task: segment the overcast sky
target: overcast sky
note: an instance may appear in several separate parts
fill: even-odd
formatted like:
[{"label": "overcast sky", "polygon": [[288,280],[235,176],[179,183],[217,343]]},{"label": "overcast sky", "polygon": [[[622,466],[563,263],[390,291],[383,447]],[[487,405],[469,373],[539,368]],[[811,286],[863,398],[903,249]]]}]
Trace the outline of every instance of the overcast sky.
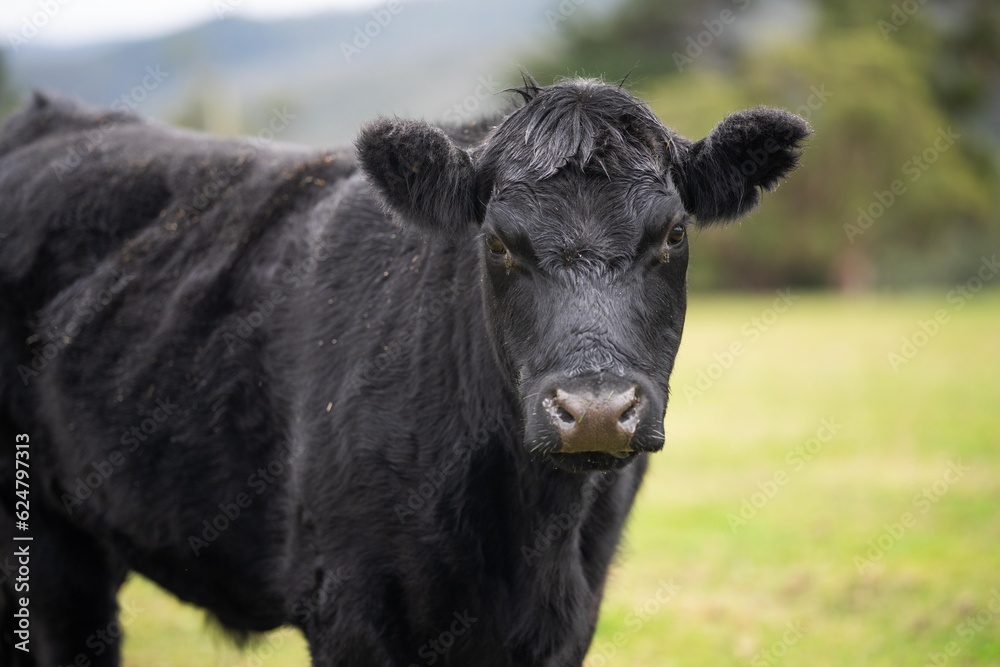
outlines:
[{"label": "overcast sky", "polygon": [[332,9],[355,9],[384,4],[385,0],[292,0],[0,0],[0,48],[14,48],[20,43],[33,43],[58,46],[86,44],[112,40],[133,39],[168,33],[224,15],[263,19],[305,15]]}]

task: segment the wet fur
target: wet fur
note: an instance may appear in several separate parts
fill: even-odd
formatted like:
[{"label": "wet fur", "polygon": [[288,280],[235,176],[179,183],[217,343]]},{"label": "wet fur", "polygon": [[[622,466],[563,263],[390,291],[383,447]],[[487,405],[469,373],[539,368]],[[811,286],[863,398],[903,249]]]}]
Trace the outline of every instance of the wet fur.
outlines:
[{"label": "wet fur", "polygon": [[[807,126],[790,114],[760,109],[729,117],[706,139],[692,143],[667,128],[634,96],[596,81],[570,81],[546,89],[530,83],[521,91],[526,102],[501,122],[446,130],[410,120],[378,119],[362,131],[355,150],[321,151],[212,138],[40,95],[4,126],[0,146],[0,437],[6,444],[0,466],[2,549],[13,543],[13,434],[31,435],[33,654],[12,649],[12,581],[0,587],[4,622],[0,658],[8,665],[68,665],[83,653],[93,665],[119,665],[117,643],[96,655],[85,639],[115,619],[115,595],[128,570],[140,571],[179,597],[207,609],[233,631],[256,632],[291,623],[307,634],[314,665],[422,665],[431,644],[463,614],[476,619],[437,664],[580,666],[594,630],[609,565],[646,465],[646,453],[615,472],[567,473],[527,450],[523,393],[532,373],[636,367],[665,387],[683,323],[686,251],[660,266],[633,301],[609,302],[600,292],[631,278],[671,216],[695,215],[702,223],[739,216],[793,167]],[[512,234],[519,223],[525,236],[524,261],[551,278],[549,291],[533,293],[484,255],[481,232],[488,225]],[[540,323],[532,311],[584,282],[593,286],[570,315]],[[240,513],[195,555],[192,539],[235,504]],[[752,173],[738,172],[738,164],[763,146],[765,157]],[[588,223],[573,213],[589,206]]]}]

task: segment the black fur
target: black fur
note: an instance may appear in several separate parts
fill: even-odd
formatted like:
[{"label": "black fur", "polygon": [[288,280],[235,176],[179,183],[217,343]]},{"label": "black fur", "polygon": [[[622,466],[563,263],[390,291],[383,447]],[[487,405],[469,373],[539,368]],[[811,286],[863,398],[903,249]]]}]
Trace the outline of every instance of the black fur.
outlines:
[{"label": "black fur", "polygon": [[454,232],[479,219],[482,211],[476,197],[475,173],[469,156],[451,142],[442,130],[415,121],[381,118],[364,127],[356,144],[359,163],[384,196],[390,211],[412,223],[425,228],[444,226]]},{"label": "black fur", "polygon": [[802,118],[785,111],[762,107],[731,114],[718,124],[707,137],[692,144],[683,141],[679,164],[674,169],[685,208],[701,222],[728,220],[744,215],[758,205],[763,190],[772,191],[784,176],[798,165],[802,142],[812,131]]},{"label": "black fur", "polygon": [[[781,112],[757,110],[728,118],[708,139],[693,144],[662,125],[643,103],[613,85],[574,80],[545,88],[527,82],[522,106],[497,122],[446,130],[411,121],[380,119],[363,130],[355,151],[323,152],[206,137],[39,96],[0,132],[0,385],[0,565],[9,558],[14,528],[14,435],[31,435],[32,654],[13,649],[14,580],[0,577],[0,660],[7,665],[120,664],[117,641],[96,652],[86,639],[114,621],[116,592],[128,570],[140,571],[187,602],[203,606],[234,632],[255,632],[291,623],[306,633],[314,665],[580,666],[594,630],[607,571],[650,453],[661,449],[668,382],[684,323],[688,245],[682,230],[692,212],[704,220],[736,216],[792,167],[805,125]],[[606,391],[634,391],[637,428],[627,450],[562,453],[549,399],[558,391]],[[730,167],[773,139],[777,146],[753,172],[736,179]]]}]

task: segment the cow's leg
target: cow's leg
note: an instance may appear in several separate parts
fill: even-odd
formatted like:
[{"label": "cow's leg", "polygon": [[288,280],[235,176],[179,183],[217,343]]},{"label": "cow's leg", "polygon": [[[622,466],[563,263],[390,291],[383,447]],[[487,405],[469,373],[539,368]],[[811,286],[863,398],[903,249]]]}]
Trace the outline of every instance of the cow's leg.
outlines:
[{"label": "cow's leg", "polygon": [[347,637],[327,631],[326,637],[308,638],[313,667],[395,667],[398,663],[391,658],[374,631],[362,633]]},{"label": "cow's leg", "polygon": [[300,609],[307,609],[309,613],[299,614],[297,618],[309,644],[313,667],[392,667],[409,665],[412,661],[403,661],[393,654],[390,644],[394,632],[399,630],[398,625],[388,621],[385,617],[380,589],[374,585],[364,591],[348,588],[332,592],[318,580],[315,589],[301,598],[314,603],[310,608],[300,604]]},{"label": "cow's leg", "polygon": [[348,638],[341,638],[335,641],[331,638],[320,638],[315,641],[309,639],[309,652],[312,657],[313,667],[391,667],[396,664],[381,646],[377,638],[356,636]]},{"label": "cow's leg", "polygon": [[34,540],[18,544],[28,546],[30,557],[31,652],[39,667],[86,664],[92,667],[117,667],[120,663],[120,644],[123,631],[117,620],[117,592],[126,571],[109,552],[92,538],[33,502],[29,529]]}]

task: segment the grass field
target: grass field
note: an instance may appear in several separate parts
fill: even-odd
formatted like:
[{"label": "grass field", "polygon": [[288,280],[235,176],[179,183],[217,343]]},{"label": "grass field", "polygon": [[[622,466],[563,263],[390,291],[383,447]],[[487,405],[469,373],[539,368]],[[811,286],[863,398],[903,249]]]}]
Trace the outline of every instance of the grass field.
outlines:
[{"label": "grass field", "polygon": [[[610,578],[600,626],[587,665],[645,667],[732,665],[885,666],[1000,665],[1000,291],[982,292],[972,298],[947,300],[945,291],[916,295],[849,298],[805,293],[791,298],[693,295],[667,417],[667,447],[655,458],[631,519],[621,554]],[[308,665],[304,643],[292,631],[279,632],[241,654],[206,626],[203,613],[182,606],[142,579],[132,578],[121,597],[136,608],[124,649],[127,667]]]}]

